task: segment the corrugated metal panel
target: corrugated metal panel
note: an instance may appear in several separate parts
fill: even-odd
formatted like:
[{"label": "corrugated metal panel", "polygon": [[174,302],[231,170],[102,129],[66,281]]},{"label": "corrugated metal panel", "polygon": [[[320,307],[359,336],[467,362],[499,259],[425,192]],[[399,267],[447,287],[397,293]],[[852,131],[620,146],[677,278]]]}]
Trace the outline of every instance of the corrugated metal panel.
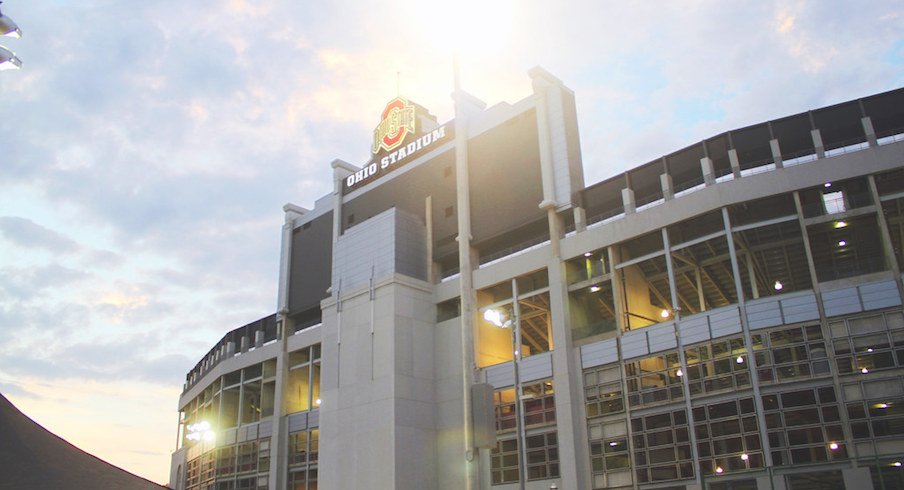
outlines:
[{"label": "corrugated metal panel", "polygon": [[646,355],[649,353],[647,341],[646,331],[642,330],[636,330],[625,333],[621,339],[621,345],[623,356],[625,359]]},{"label": "corrugated metal panel", "polygon": [[236,443],[236,433],[237,433],[236,429],[228,429],[224,431],[223,438],[223,445],[230,445]]},{"label": "corrugated metal panel", "polygon": [[902,303],[900,297],[895,281],[885,281],[885,282],[863,285],[859,286],[859,291],[863,306],[865,311],[898,306]]},{"label": "corrugated metal panel", "polygon": [[677,341],[674,330],[674,323],[668,323],[650,327],[647,330],[648,342],[651,353],[657,352],[674,348],[677,346]]},{"label": "corrugated metal panel", "polygon": [[862,311],[858,292],[856,287],[848,288],[831,291],[827,291],[823,293],[823,300],[827,318],[847,314],[856,313]]},{"label": "corrugated metal panel", "polygon": [[272,436],[272,420],[268,420],[260,423],[259,430],[259,438],[263,438]]},{"label": "corrugated metal panel", "polygon": [[780,325],[783,323],[779,301],[773,297],[766,299],[748,303],[746,308],[748,323],[751,329],[757,329]]},{"label": "corrugated metal panel", "polygon": [[710,338],[710,334],[707,314],[701,314],[686,319],[682,319],[679,323],[679,333],[684,344],[690,344],[707,340]]},{"label": "corrugated metal panel", "polygon": [[513,366],[511,362],[490,366],[484,369],[486,376],[486,382],[492,385],[497,389],[514,385],[514,377]]},{"label": "corrugated metal panel", "polygon": [[538,380],[552,377],[552,365],[551,352],[545,353],[523,358],[520,364],[520,375],[522,382]]},{"label": "corrugated metal panel", "polygon": [[307,428],[307,412],[299,412],[288,415],[288,433],[302,431]]},{"label": "corrugated metal panel", "polygon": [[711,334],[713,338],[719,337],[736,333],[741,331],[740,311],[736,305],[722,309],[714,310],[709,316]]},{"label": "corrugated metal panel", "polygon": [[803,296],[784,299],[780,302],[785,324],[789,324],[806,321],[815,320],[819,318],[819,313],[817,304],[815,294],[811,293]]},{"label": "corrugated metal panel", "polygon": [[610,339],[585,345],[581,347],[581,353],[582,367],[586,368],[598,366],[618,361],[617,343],[616,339]]}]

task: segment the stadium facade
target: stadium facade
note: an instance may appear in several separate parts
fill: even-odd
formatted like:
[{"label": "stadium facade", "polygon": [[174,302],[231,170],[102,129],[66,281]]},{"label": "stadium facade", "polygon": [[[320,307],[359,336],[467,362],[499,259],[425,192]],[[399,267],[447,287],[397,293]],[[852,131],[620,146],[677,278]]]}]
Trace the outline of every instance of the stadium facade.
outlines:
[{"label": "stadium facade", "polygon": [[398,97],[374,120],[373,159],[359,167],[336,159],[332,164],[335,188],[309,209],[286,204],[277,313],[228,332],[188,374],[180,401],[179,445],[172,458],[171,486],[176,489],[637,489],[904,489],[904,322],[901,270],[904,260],[904,88],[728,131],[590,186],[584,186],[574,93],[545,70],[531,69],[533,93],[517,103],[491,106],[461,91],[454,93],[456,119],[442,125],[424,108]]}]

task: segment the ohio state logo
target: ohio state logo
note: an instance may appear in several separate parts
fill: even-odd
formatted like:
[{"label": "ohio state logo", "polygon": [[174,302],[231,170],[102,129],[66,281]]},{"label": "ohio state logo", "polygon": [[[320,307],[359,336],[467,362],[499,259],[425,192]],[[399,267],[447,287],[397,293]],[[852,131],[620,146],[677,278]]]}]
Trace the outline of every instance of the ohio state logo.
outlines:
[{"label": "ohio state logo", "polygon": [[391,151],[400,146],[408,135],[415,132],[415,106],[403,98],[397,97],[388,103],[382,113],[382,119],[375,129],[372,150],[374,154],[378,153],[381,149],[385,151]]}]

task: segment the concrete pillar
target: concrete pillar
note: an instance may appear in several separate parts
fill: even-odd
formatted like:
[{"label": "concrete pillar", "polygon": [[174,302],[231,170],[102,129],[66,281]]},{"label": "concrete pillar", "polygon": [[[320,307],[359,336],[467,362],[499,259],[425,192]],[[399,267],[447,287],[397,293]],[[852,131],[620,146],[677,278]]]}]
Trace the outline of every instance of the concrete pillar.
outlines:
[{"label": "concrete pillar", "polygon": [[665,173],[660,175],[660,179],[662,192],[663,196],[666,201],[673,199],[674,195],[673,180],[670,174]]},{"label": "concrete pillar", "polygon": [[263,330],[258,330],[254,332],[254,345],[257,349],[258,348],[262,347],[264,342],[264,334]]},{"label": "concrete pillar", "polygon": [[630,188],[626,188],[622,190],[622,196],[625,214],[631,214],[636,211],[636,207],[634,195],[634,191]]},{"label": "concrete pillar", "polygon": [[705,157],[700,159],[701,168],[704,179],[705,186],[710,186],[715,184],[714,168],[712,159],[708,157]]},{"label": "concrete pillar", "polygon": [[235,342],[231,341],[230,341],[226,343],[225,348],[225,357],[231,357],[235,355]]},{"label": "concrete pillar", "polygon": [[539,206],[541,209],[556,208],[553,160],[550,137],[550,128],[547,105],[548,101],[547,93],[553,85],[552,81],[541,73],[531,73],[535,100],[540,162],[543,199]]},{"label": "concrete pillar", "polygon": [[575,227],[575,231],[580,232],[585,231],[587,226],[586,211],[583,207],[577,206],[573,208]]},{"label": "concrete pillar", "polygon": [[878,146],[877,138],[870,117],[866,115],[866,117],[861,118],[861,122],[870,147],[874,147]]},{"label": "concrete pillar", "polygon": [[728,155],[733,175],[735,179],[740,178],[741,176],[741,172],[739,160],[737,150],[733,149],[728,150]]},{"label": "concrete pillar", "polygon": [[246,335],[245,335],[241,337],[241,342],[240,349],[241,347],[241,352],[247,352],[249,349],[250,344],[250,340],[248,336]]},{"label": "concrete pillar", "polygon": [[[785,482],[784,476],[771,474],[770,475],[757,477],[757,490],[786,490],[787,488]],[[860,487],[851,487],[855,489]]]},{"label": "concrete pillar", "polygon": [[342,233],[345,225],[342,221],[343,187],[345,179],[360,169],[353,165],[340,159],[335,159],[330,163],[333,170],[334,185],[333,196],[333,241],[334,245]]},{"label": "concrete pillar", "polygon": [[825,151],[823,142],[821,137],[821,133],[819,129],[811,129],[811,135],[813,142],[816,154],[818,159],[825,158]]},{"label": "concrete pillar", "polygon": [[770,139],[770,146],[774,162],[776,168],[783,168],[782,159],[779,143],[778,139]]},{"label": "concrete pillar", "polygon": [[844,484],[845,488],[861,490],[873,490],[872,480],[870,471],[868,467],[859,467],[855,468],[850,468],[842,470]]}]

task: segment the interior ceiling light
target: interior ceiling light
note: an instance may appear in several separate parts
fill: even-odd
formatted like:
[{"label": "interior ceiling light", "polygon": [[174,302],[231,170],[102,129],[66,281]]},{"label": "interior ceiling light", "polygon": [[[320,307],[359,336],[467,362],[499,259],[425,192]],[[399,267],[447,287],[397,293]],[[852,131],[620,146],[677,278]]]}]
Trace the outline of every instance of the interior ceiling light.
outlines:
[{"label": "interior ceiling light", "polygon": [[590,289],[591,292],[598,292],[601,288],[600,286],[594,285],[595,286],[591,286]]},{"label": "interior ceiling light", "polygon": [[0,71],[5,70],[19,69],[22,65],[21,61],[13,52],[2,46],[0,46]]},{"label": "interior ceiling light", "polygon": [[586,257],[591,257],[592,255],[592,253],[591,252],[587,252],[583,255]]},{"label": "interior ceiling light", "polygon": [[829,188],[832,187],[832,183],[830,182],[826,182],[824,185],[825,188]]},{"label": "interior ceiling light", "polygon": [[841,247],[843,247],[847,245],[847,242],[844,240],[839,240],[838,242],[838,246]]},{"label": "interior ceiling light", "polygon": [[783,285],[780,281],[776,280],[774,284],[774,289],[777,291],[779,291],[783,289]]},{"label": "interior ceiling light", "polygon": [[839,221],[834,224],[834,227],[837,229],[845,227],[849,225],[844,221]]},{"label": "interior ceiling light", "polygon": [[668,309],[663,309],[660,314],[662,318],[668,318],[670,314]]}]

